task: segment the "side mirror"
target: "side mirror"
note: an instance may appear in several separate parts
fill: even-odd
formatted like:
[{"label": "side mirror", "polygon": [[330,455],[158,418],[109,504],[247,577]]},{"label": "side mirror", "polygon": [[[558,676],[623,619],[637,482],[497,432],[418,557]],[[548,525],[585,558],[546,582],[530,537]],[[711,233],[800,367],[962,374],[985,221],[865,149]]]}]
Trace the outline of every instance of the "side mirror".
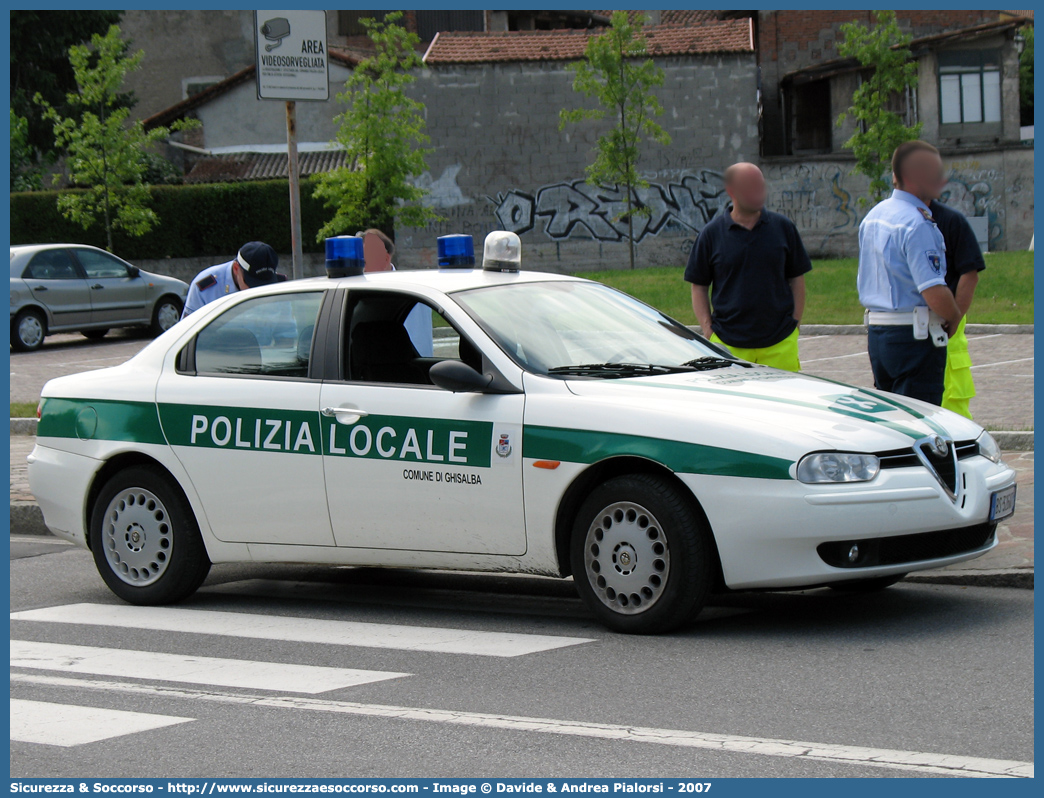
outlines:
[{"label": "side mirror", "polygon": [[482,392],[489,388],[493,380],[493,376],[481,374],[461,361],[452,359],[439,362],[432,366],[429,371],[429,376],[433,384],[445,390],[452,392]]},{"label": "side mirror", "polygon": [[140,269],[137,267],[132,265],[128,265],[128,271],[129,277],[133,279],[139,277],[140,273]]}]

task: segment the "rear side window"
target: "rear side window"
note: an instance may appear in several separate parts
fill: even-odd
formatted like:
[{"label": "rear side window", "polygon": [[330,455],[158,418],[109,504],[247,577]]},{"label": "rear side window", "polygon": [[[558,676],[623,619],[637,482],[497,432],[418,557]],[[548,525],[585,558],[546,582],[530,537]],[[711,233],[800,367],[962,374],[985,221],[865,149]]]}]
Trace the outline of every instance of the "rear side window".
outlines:
[{"label": "rear side window", "polygon": [[44,250],[34,256],[23,273],[23,278],[47,280],[64,280],[83,279],[81,275],[74,264],[68,252],[64,250]]},{"label": "rear side window", "polygon": [[195,346],[195,369],[197,373],[273,377],[307,378],[316,321],[323,297],[323,291],[261,297],[239,303],[213,321],[197,335]]}]

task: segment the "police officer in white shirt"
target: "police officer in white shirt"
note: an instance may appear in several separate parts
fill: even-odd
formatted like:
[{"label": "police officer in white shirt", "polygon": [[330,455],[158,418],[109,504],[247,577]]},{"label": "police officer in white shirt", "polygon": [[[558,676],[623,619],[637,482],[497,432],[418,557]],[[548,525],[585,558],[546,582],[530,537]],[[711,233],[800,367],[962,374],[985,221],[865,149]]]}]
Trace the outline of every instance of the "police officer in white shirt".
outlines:
[{"label": "police officer in white shirt", "polygon": [[[380,230],[372,228],[355,234],[364,240],[365,272],[396,271],[392,261],[395,251],[394,242]],[[407,316],[403,324],[420,356],[425,357],[433,357],[433,328],[431,308],[424,303],[418,302]]]},{"label": "police officer in white shirt", "polygon": [[266,243],[255,241],[243,245],[233,260],[205,269],[196,276],[191,284],[181,319],[220,297],[237,291],[287,280],[286,276],[277,272],[278,256],[274,249]]},{"label": "police officer in white shirt", "polygon": [[941,405],[947,354],[947,336],[956,330],[963,316],[946,284],[945,243],[929,209],[944,170],[938,149],[922,141],[908,141],[897,147],[891,160],[895,192],[869,212],[859,226],[859,265],[857,282],[860,300],[867,312],[868,348],[876,388]]}]

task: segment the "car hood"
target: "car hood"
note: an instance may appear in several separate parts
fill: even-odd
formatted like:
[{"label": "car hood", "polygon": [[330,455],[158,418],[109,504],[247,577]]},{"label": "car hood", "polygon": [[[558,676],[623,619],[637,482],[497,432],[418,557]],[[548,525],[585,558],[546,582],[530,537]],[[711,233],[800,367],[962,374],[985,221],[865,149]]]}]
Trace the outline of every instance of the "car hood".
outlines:
[{"label": "car hood", "polygon": [[686,428],[693,422],[735,429],[740,436],[756,435],[793,443],[802,448],[821,448],[869,452],[879,452],[910,447],[916,440],[936,434],[956,440],[975,440],[983,429],[970,420],[933,405],[873,389],[858,388],[825,379],[770,368],[735,366],[713,371],[610,380],[572,379],[567,383],[571,393],[594,400],[622,404],[640,410],[684,416]]}]

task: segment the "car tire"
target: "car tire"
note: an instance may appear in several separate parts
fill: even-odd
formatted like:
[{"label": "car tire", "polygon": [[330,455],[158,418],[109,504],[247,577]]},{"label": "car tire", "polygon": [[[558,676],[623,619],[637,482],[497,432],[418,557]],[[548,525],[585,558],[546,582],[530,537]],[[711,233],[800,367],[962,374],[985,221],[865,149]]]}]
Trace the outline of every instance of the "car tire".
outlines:
[{"label": "car tire", "polygon": [[182,303],[174,296],[164,296],[155,305],[149,330],[150,334],[155,337],[160,335],[172,327],[180,320],[182,309]]},{"label": "car tire", "polygon": [[648,473],[614,477],[594,489],[580,507],[573,526],[570,550],[572,571],[577,589],[589,609],[611,630],[631,634],[652,634],[669,631],[695,618],[707,600],[715,575],[713,545],[708,527],[683,492],[663,478]]},{"label": "car tire", "polygon": [[11,347],[17,351],[26,352],[37,350],[41,348],[47,333],[46,319],[39,311],[32,309],[26,309],[17,314],[11,325]]},{"label": "car tire", "polygon": [[91,340],[99,340],[105,337],[108,333],[110,329],[97,329],[93,330],[89,330],[81,331],[81,334],[85,337]]},{"label": "car tire", "polygon": [[853,580],[835,583],[828,585],[829,588],[837,592],[860,593],[872,593],[881,591],[895,584],[905,578],[906,574],[901,574],[892,576],[872,578]]},{"label": "car tire", "polygon": [[125,601],[139,605],[157,605],[178,602],[195,592],[207,576],[211,565],[193,512],[180,487],[162,470],[153,466],[133,466],[118,472],[108,480],[98,495],[91,514],[90,537],[92,553],[99,573],[112,592]]}]

